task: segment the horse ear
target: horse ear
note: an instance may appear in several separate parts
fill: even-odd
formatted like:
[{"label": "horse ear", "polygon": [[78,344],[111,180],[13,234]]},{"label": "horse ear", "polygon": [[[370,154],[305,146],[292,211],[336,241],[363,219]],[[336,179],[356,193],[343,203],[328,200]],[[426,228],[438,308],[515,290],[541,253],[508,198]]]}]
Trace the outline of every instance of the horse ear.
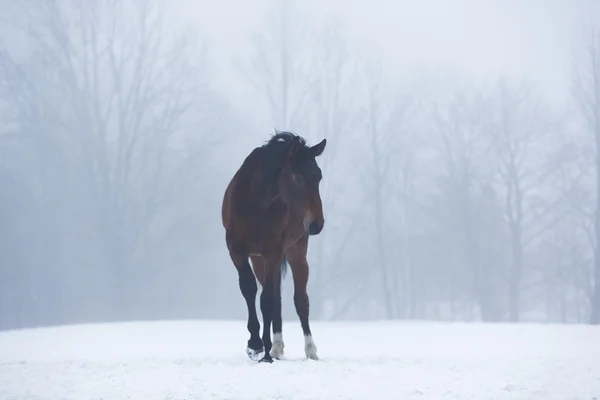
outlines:
[{"label": "horse ear", "polygon": [[325,148],[327,142],[324,138],[321,142],[316,145],[312,146],[311,149],[313,153],[314,157],[316,157],[320,156],[323,152]]}]

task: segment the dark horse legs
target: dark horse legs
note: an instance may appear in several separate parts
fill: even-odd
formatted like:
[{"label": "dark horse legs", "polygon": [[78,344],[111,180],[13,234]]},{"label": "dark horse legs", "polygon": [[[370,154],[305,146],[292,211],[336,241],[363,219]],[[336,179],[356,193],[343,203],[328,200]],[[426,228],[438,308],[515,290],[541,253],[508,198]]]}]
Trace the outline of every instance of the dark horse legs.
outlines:
[{"label": "dark horse legs", "polygon": [[248,318],[247,327],[250,334],[250,338],[247,344],[247,353],[251,359],[256,359],[259,354],[263,352],[264,348],[259,333],[260,325],[258,320],[255,302],[256,301],[257,287],[256,279],[253,273],[247,257],[237,257],[232,254],[232,259],[238,271],[240,289],[247,305],[248,313]]},{"label": "dark horse legs", "polygon": [[[273,357],[280,358],[283,354],[281,302],[281,258],[269,257],[263,260],[259,268],[259,279],[263,287],[260,302],[261,311],[263,316],[263,329],[262,340],[259,333],[260,329],[255,302],[258,289],[255,276],[247,257],[231,253],[231,257],[238,271],[239,277],[239,286],[248,308],[248,321],[247,326],[250,336],[247,345],[247,353],[251,359],[256,360],[264,350],[264,356],[260,361],[273,362]],[[305,338],[305,352],[308,359],[318,360],[317,349],[313,339],[309,324],[309,301],[307,293],[307,285],[309,268],[306,259],[306,242],[302,240],[286,252],[287,259],[292,270],[294,281],[294,302]],[[274,344],[271,339],[271,324],[273,324]]]}]

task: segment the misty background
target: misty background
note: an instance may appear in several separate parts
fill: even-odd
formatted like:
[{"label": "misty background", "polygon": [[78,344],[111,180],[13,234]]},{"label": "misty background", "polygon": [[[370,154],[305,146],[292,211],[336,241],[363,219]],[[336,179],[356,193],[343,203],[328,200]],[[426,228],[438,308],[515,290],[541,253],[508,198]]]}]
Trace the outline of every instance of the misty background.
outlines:
[{"label": "misty background", "polygon": [[[236,271],[227,253],[220,206],[226,185],[249,152],[266,141],[275,129],[295,131],[313,144],[326,137],[329,143],[319,162],[324,174],[321,189],[327,226],[309,245],[311,319],[410,319],[599,323],[600,314],[600,51],[600,4],[591,0],[498,0],[344,1],[224,0],[218,2],[183,0],[0,0],[0,329],[82,322],[187,318],[247,318]],[[291,274],[283,284],[284,324],[297,324]]]}]

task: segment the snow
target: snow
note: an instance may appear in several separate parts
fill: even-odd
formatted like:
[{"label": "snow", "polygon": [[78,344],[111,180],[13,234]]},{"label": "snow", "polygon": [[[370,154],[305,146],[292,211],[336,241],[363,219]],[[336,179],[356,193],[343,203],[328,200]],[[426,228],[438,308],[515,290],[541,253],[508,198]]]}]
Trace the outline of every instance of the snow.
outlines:
[{"label": "snow", "polygon": [[306,399],[437,399],[491,399],[600,400],[600,328],[582,325],[560,325],[399,322],[311,322],[320,361],[305,360],[303,336],[298,321],[284,321],[285,359],[271,364],[253,364],[244,353],[248,336],[245,321],[160,321],[66,326],[4,332],[0,333],[0,399],[13,400],[105,400]]}]

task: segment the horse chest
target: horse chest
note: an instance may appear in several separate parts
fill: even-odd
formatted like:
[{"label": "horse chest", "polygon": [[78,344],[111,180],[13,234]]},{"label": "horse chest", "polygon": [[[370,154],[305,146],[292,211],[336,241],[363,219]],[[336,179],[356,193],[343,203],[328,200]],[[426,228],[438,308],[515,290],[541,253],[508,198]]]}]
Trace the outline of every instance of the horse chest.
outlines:
[{"label": "horse chest", "polygon": [[[284,250],[293,245],[305,235],[302,222],[299,218],[292,218],[292,220],[284,219],[263,217],[256,219],[246,232],[246,242],[252,253],[262,255],[282,246]],[[283,221],[286,223],[274,223],[274,221]]]}]

